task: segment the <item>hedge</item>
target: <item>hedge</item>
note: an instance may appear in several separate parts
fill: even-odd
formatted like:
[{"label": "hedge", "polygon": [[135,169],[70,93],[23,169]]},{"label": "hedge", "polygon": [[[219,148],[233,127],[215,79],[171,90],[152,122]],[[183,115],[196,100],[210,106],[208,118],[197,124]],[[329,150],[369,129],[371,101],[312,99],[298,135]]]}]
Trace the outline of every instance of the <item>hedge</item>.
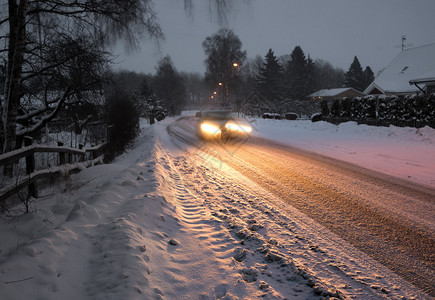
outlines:
[{"label": "hedge", "polygon": [[400,126],[407,126],[420,127],[428,125],[434,128],[435,120],[435,93],[428,95],[396,96],[370,96],[351,98],[334,99],[330,104],[329,109],[323,107],[322,114],[324,120],[329,120],[336,124],[338,120],[355,121],[361,123],[376,123],[376,125],[387,125],[392,124]]}]

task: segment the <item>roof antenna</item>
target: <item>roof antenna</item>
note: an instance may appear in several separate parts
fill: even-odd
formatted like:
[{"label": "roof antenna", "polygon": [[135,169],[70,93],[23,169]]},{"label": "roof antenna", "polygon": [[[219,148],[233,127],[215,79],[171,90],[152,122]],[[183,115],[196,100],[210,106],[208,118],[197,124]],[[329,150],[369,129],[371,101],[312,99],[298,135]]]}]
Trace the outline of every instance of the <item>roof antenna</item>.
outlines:
[{"label": "roof antenna", "polygon": [[401,48],[402,46],[402,52],[404,50],[405,46],[406,36],[404,35],[402,35],[402,44]]}]

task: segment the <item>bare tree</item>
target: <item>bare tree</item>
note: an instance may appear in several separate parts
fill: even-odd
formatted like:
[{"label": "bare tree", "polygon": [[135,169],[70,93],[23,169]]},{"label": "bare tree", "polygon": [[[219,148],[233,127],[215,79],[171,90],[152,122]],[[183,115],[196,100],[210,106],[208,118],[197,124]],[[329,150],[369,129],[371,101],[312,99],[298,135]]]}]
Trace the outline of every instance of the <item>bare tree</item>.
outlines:
[{"label": "bare tree", "polygon": [[20,101],[32,84],[41,83],[48,95],[50,89],[64,90],[56,97],[46,98],[42,105],[33,112],[51,111],[39,123],[26,131],[33,131],[52,118],[63,103],[74,94],[85,89],[95,82],[96,74],[108,59],[103,47],[116,39],[124,38],[128,45],[136,46],[138,34],[147,34],[153,37],[161,37],[162,33],[158,24],[151,0],[104,1],[100,0],[48,0],[44,1],[34,0],[7,0],[0,4],[8,9],[8,15],[1,15],[0,28],[6,47],[0,52],[6,64],[6,70],[3,95],[0,112],[1,116],[0,140],[2,152],[10,151],[17,146],[17,133],[25,133],[17,130],[17,122],[26,118],[19,115]]},{"label": "bare tree", "polygon": [[[4,46],[0,51],[0,61],[5,64],[2,68],[4,75],[0,81],[3,85],[3,95],[0,99],[0,153],[10,151],[18,146],[17,136],[33,132],[45,124],[54,117],[64,103],[75,97],[80,97],[80,92],[96,86],[104,71],[104,66],[109,63],[110,57],[104,46],[122,38],[130,48],[134,48],[138,43],[140,37],[145,35],[152,38],[162,38],[163,34],[156,18],[154,0],[0,0],[0,41]],[[234,0],[209,0],[211,10],[216,11],[222,23]],[[41,95],[40,106],[20,112],[20,105],[24,95],[36,95],[37,91]],[[196,0],[183,0],[187,11],[192,11]],[[48,96],[53,90],[64,91],[55,96]]]},{"label": "bare tree", "polygon": [[223,28],[211,36],[207,37],[203,43],[203,48],[206,55],[206,81],[212,86],[218,85],[219,83],[223,85],[225,96],[225,104],[228,104],[229,100],[229,90],[234,91],[234,87],[237,83],[241,66],[243,66],[246,59],[246,51],[242,51],[242,44],[238,36],[230,29]]},{"label": "bare tree", "polygon": [[329,62],[320,59],[316,59],[314,63],[315,71],[317,75],[317,81],[318,81],[316,89],[320,89],[339,88],[341,87],[345,77],[345,73],[342,69],[334,67]]}]

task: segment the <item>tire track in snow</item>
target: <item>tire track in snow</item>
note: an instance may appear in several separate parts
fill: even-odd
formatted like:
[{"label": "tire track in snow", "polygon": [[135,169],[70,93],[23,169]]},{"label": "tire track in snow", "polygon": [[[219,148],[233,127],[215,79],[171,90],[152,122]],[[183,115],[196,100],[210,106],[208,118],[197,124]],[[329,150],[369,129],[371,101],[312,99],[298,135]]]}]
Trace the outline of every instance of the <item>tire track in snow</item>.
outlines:
[{"label": "tire track in snow", "polygon": [[[231,230],[236,228],[234,224],[229,222],[225,217],[221,218],[220,213],[238,214],[240,210],[230,205],[226,208],[226,202],[232,203],[236,197],[238,203],[242,203],[247,206],[243,200],[247,191],[240,191],[238,185],[234,185],[223,177],[216,177],[213,170],[197,164],[186,156],[182,156],[171,158],[169,154],[159,153],[160,161],[165,172],[170,172],[167,177],[173,182],[164,186],[173,188],[174,201],[180,214],[180,220],[186,223],[186,214],[188,227],[193,220],[198,227],[194,228],[194,234],[199,241],[204,242],[208,249],[214,252],[216,259],[229,266],[237,276],[235,282],[239,285],[243,283],[255,291],[255,298],[264,297],[271,299],[284,299],[290,295],[297,299],[314,299],[333,296],[341,298],[340,292],[334,289],[330,289],[319,280],[312,276],[301,267],[296,268],[291,260],[275,250],[269,249],[267,240],[258,235],[257,238],[251,238],[248,229],[245,238]],[[207,213],[193,216],[198,211],[207,211]],[[240,257],[249,255],[243,263]],[[216,291],[217,286],[214,292],[218,294],[222,292],[220,288]],[[182,196],[177,193],[183,191]],[[245,297],[250,294],[241,294]],[[198,179],[198,173],[202,177]],[[191,166],[195,166],[193,171]],[[228,285],[225,290],[229,289]],[[222,196],[219,192],[223,192]]]},{"label": "tire track in snow", "polygon": [[[428,213],[434,209],[429,205],[426,210],[420,210],[422,214],[421,221],[404,218],[401,214],[385,213],[384,210],[391,211],[395,210],[393,203],[397,200],[408,202],[410,206],[420,202],[424,205],[430,204],[426,189],[420,195],[417,189],[402,193],[402,187],[385,191],[381,184],[363,180],[355,174],[350,178],[355,181],[349,184],[349,179],[334,168],[330,171],[327,164],[320,162],[323,167],[315,167],[314,171],[306,170],[306,166],[298,160],[280,150],[275,151],[264,145],[253,145],[224,160],[224,161],[302,211],[376,259],[414,284],[419,286],[425,291],[433,294],[433,254],[431,250],[434,243],[433,233],[429,230],[433,224],[433,218]],[[407,194],[412,195],[417,194],[415,201]],[[392,207],[382,207],[384,201]],[[326,173],[331,176],[323,177]],[[303,157],[301,160],[310,160]]]},{"label": "tire track in snow", "polygon": [[[310,240],[320,240],[315,236],[319,233],[312,233],[306,228],[299,228],[299,234],[293,234],[291,228],[287,224],[291,224],[297,228],[299,227],[290,219],[286,216],[283,220],[279,218],[271,222],[266,226],[277,226],[272,232],[285,232],[279,239],[283,245],[293,246],[297,253],[289,253],[290,257],[295,257],[295,260],[312,265],[313,260],[321,262],[319,265],[325,270],[319,272],[319,267],[314,268],[323,279],[330,278],[329,282],[342,282],[341,291],[346,295],[354,295],[376,297],[393,297],[402,293],[396,287],[391,288],[398,279],[386,269],[371,262],[369,258],[364,259],[358,258],[356,260],[354,255],[337,257],[336,253],[331,255],[330,250],[333,252],[341,248],[352,248],[349,246],[344,247],[335,241],[331,240],[331,244],[335,244],[335,248],[325,243],[318,244],[310,242]],[[236,222],[232,219],[241,213],[233,208],[234,201],[229,200],[237,196],[242,196],[241,190],[248,195],[252,195],[252,181],[251,187],[245,190],[242,188],[237,189],[227,197],[220,197],[218,206],[215,202],[214,212],[216,217],[228,225],[231,230],[235,228],[240,229]],[[220,155],[219,151],[213,150],[214,146],[209,149],[200,146],[191,140],[186,143],[197,148],[191,152],[199,151],[204,158],[205,163],[211,168],[205,178],[208,182],[215,180],[214,175],[223,172],[221,185],[225,186],[225,179],[228,186],[228,174],[219,169],[225,168],[225,163],[222,159],[223,155]],[[249,205],[243,204],[241,210],[252,210],[254,207],[259,206],[257,213],[260,216],[265,215],[270,215],[270,209],[267,200],[271,202],[279,208],[279,203],[266,199],[266,202],[260,201],[248,209]],[[364,266],[361,262],[368,266],[373,263],[375,266],[370,267],[380,269],[379,273],[389,275],[389,281],[381,276],[377,275],[375,277],[364,274]],[[250,216],[246,216],[238,218],[242,225],[246,230],[246,219]],[[405,284],[408,295],[413,295],[413,288]],[[223,203],[227,203],[229,208],[222,208]],[[290,238],[291,242],[286,244],[286,236]],[[213,162],[217,162],[218,168],[213,167]],[[239,167],[245,167],[242,159]],[[190,153],[190,157],[194,156],[198,157],[197,153],[194,154]],[[218,183],[216,189],[223,188]],[[186,142],[186,138],[182,137],[181,141]],[[173,135],[178,138],[180,133]],[[239,231],[232,233],[237,236]],[[246,236],[241,231],[240,236]],[[319,227],[315,223],[312,227]],[[168,130],[170,134],[174,130]],[[225,150],[228,157],[228,149]],[[274,185],[273,180],[269,184]],[[244,231],[250,233],[249,229]],[[215,161],[209,157],[214,157]],[[260,177],[262,181],[265,177]],[[210,202],[211,206],[213,206],[213,202]],[[262,239],[267,242],[268,239]]]},{"label": "tire track in snow", "polygon": [[[246,283],[258,282],[259,295],[277,299],[282,299],[289,295],[303,298],[316,296],[334,296],[341,298],[341,294],[338,290],[329,288],[318,279],[310,275],[302,266],[296,267],[290,258],[275,249],[268,249],[274,245],[274,239],[263,237],[259,234],[251,236],[252,230],[256,226],[255,215],[264,213],[271,208],[260,204],[256,210],[243,199],[250,193],[248,191],[222,177],[216,176],[215,172],[202,165],[196,165],[196,174],[202,174],[201,182],[197,178],[192,181],[197,183],[190,186],[194,188],[189,192],[206,198],[204,203],[211,212],[215,219],[224,225],[224,232],[219,231],[210,236],[205,237],[211,241],[213,251],[223,253],[216,255],[223,259],[233,258],[232,263]],[[241,240],[237,245],[225,243],[229,236],[236,240]],[[237,262],[241,255],[246,257],[247,252],[250,256],[245,263]],[[180,172],[184,174],[192,173],[183,169],[176,171],[174,166],[179,164],[175,163],[171,172]],[[282,293],[283,286],[291,282],[290,289]],[[250,216],[239,215],[245,208],[250,212]],[[185,163],[189,161],[190,166],[196,164],[190,159],[184,157]],[[254,197],[248,201],[252,204],[258,201],[258,197]],[[279,286],[270,281],[271,277],[279,282]],[[193,180],[183,177],[185,183]],[[197,184],[202,184],[202,190],[198,189]],[[237,202],[239,207],[234,207],[233,202]],[[172,178],[180,178],[180,176],[172,176]],[[247,224],[245,218],[250,220]],[[216,191],[222,192],[222,194],[216,193]],[[205,238],[202,234],[199,238]]]}]

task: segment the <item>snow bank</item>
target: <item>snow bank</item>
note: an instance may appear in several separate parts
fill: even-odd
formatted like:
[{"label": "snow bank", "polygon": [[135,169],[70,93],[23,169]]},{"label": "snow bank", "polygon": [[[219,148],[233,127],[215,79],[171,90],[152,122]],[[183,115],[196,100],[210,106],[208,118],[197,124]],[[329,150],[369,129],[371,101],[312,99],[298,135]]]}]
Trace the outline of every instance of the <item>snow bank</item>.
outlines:
[{"label": "snow bank", "polygon": [[273,140],[345,161],[367,168],[429,186],[435,187],[435,129],[427,126],[419,129],[407,127],[378,127],[358,124],[354,122],[343,123],[337,126],[326,122],[313,122],[306,120],[291,121],[283,120],[273,120],[255,119],[255,135]]}]

